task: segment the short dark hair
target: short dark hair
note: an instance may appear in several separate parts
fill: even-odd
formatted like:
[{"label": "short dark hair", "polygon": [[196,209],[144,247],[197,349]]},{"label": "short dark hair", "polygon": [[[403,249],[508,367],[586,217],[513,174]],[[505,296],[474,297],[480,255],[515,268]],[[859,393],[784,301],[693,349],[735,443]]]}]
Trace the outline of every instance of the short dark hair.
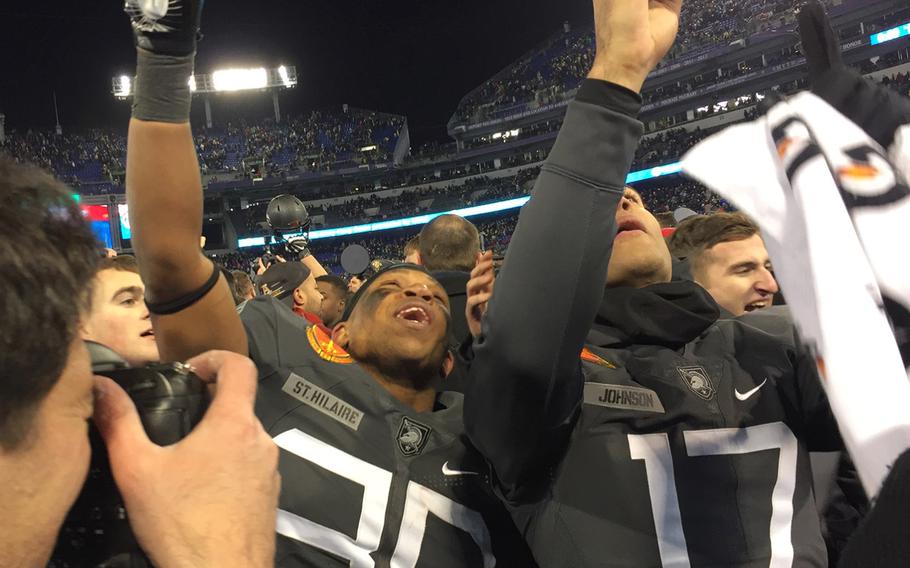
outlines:
[{"label": "short dark hair", "polygon": [[19,447],[28,437],[37,408],[59,379],[68,361],[71,346],[77,334],[80,316],[88,306],[93,278],[100,260],[100,247],[67,187],[36,167],[17,164],[9,159],[0,157],[0,266],[0,296],[7,298],[0,307],[0,447],[10,451]]},{"label": "short dark hair", "polygon": [[103,270],[114,270],[126,272],[131,272],[136,274],[140,274],[139,267],[135,257],[130,255],[120,255],[110,258],[102,258],[97,267],[97,271],[99,272]]},{"label": "short dark hair", "polygon": [[347,301],[350,295],[347,283],[343,278],[333,274],[325,274],[316,278],[316,282],[325,282],[337,290],[341,298]]},{"label": "short dark hair", "polygon": [[672,255],[679,257],[688,257],[694,274],[702,269],[704,253],[720,243],[743,240],[760,233],[760,229],[752,220],[742,213],[732,213],[720,212],[709,215],[698,215],[687,218],[680,223],[668,240],[668,246]]},{"label": "short dark hair", "polygon": [[480,243],[478,230],[471,222],[457,215],[441,215],[423,227],[419,235],[419,247],[421,258],[421,262],[430,272],[441,271],[459,271],[470,272],[475,266],[477,256],[480,252]]},{"label": "short dark hair", "polygon": [[409,239],[405,245],[403,252],[403,258],[405,258],[414,252],[419,252],[420,248],[420,236],[419,234]]}]

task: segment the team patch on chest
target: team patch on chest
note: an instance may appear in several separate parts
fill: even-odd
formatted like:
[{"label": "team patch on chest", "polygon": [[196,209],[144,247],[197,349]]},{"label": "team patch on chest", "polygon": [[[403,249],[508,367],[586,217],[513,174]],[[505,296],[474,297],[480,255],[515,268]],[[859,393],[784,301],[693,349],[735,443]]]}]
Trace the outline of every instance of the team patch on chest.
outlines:
[{"label": "team patch on chest", "polygon": [[713,399],[716,393],[716,388],[706,370],[701,366],[676,367],[681,378],[686,385],[694,394],[707,401]]},{"label": "team patch on chest", "polygon": [[282,391],[308,406],[357,432],[364,415],[363,412],[296,374],[292,373],[282,387]]},{"label": "team patch on chest", "polygon": [[334,363],[345,364],[349,364],[353,363],[351,356],[342,348],[336,344],[326,332],[314,324],[307,329],[307,337],[310,344],[314,351],[324,360]]},{"label": "team patch on chest", "polygon": [[398,447],[403,454],[410,457],[420,454],[428,442],[432,428],[407,417],[403,417],[397,436]]}]

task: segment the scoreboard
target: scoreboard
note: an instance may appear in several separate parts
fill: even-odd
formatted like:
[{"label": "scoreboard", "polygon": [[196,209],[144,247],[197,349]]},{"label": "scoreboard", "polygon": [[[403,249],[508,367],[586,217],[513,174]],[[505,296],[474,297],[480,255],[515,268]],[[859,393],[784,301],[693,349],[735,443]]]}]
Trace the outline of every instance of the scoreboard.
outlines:
[{"label": "scoreboard", "polygon": [[84,217],[88,221],[95,236],[104,247],[109,248],[113,248],[113,241],[111,232],[110,215],[109,205],[90,205],[80,204],[80,208]]}]

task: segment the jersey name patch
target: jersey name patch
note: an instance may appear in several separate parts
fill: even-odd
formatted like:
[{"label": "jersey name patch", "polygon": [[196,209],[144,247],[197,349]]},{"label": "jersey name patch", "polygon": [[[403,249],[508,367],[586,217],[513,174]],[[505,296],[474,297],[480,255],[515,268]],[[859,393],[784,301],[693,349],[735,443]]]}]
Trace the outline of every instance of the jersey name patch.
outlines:
[{"label": "jersey name patch", "polygon": [[364,416],[363,412],[292,372],[282,388],[283,391],[301,402],[353,430],[357,431]]},{"label": "jersey name patch", "polygon": [[420,454],[428,441],[432,428],[408,418],[404,417],[400,426],[397,438],[399,449],[406,456],[414,456]]},{"label": "jersey name patch", "polygon": [[334,363],[345,364],[350,364],[354,362],[350,355],[344,349],[339,346],[321,329],[317,325],[312,325],[307,330],[307,337],[310,344],[313,349],[321,359]]},{"label": "jersey name patch", "polygon": [[656,393],[652,390],[638,387],[587,382],[584,386],[584,403],[609,408],[659,413],[666,413],[664,408]]},{"label": "jersey name patch", "polygon": [[686,386],[694,393],[701,398],[707,401],[711,400],[716,393],[716,389],[705,369],[700,366],[677,367],[679,374]]}]

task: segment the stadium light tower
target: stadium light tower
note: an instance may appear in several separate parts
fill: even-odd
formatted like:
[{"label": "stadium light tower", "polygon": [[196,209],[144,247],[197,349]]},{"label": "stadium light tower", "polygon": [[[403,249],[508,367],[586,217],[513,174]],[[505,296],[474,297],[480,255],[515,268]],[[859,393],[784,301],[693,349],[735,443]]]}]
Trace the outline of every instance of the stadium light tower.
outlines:
[{"label": "stadium light tower", "polygon": [[[189,85],[193,95],[203,95],[207,128],[212,128],[210,94],[255,90],[271,92],[276,123],[282,121],[278,97],[279,90],[294,88],[297,84],[297,72],[294,66],[282,65],[276,68],[268,69],[264,67],[254,68],[231,68],[216,70],[209,74],[197,74],[189,78]],[[112,78],[112,93],[114,97],[123,100],[130,98],[133,94],[135,78],[127,75]]]}]

